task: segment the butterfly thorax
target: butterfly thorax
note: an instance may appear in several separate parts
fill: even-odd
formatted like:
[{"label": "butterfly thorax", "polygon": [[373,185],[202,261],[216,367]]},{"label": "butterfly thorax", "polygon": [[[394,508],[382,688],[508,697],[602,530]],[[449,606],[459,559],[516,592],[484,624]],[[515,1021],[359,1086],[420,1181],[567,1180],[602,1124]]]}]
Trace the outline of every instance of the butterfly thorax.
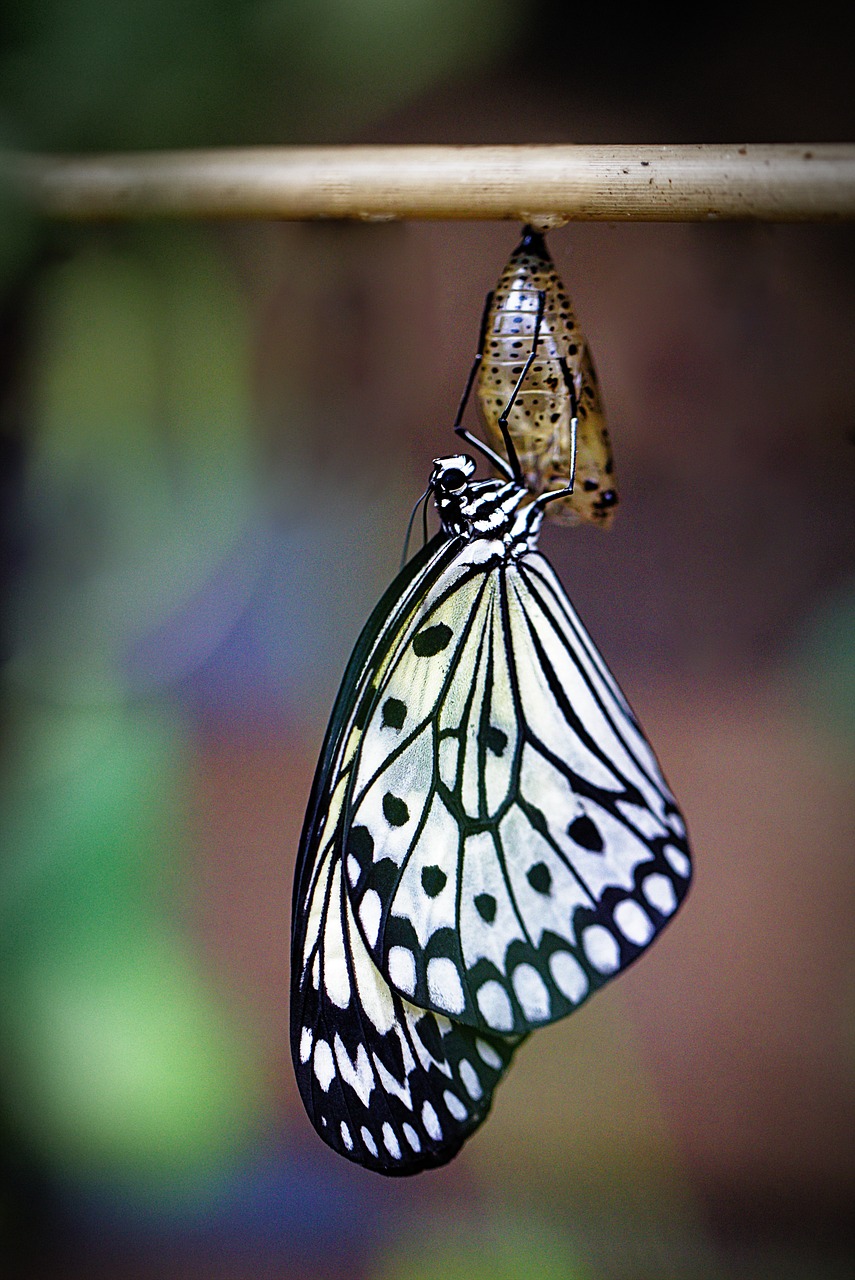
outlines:
[{"label": "butterfly thorax", "polygon": [[435,460],[429,484],[443,529],[451,536],[459,537],[468,542],[478,539],[502,543],[504,556],[519,555],[536,548],[543,517],[543,507],[529,501],[530,495],[526,489],[514,482],[493,479],[473,481],[468,478],[475,472],[475,462],[468,454],[461,454]]}]

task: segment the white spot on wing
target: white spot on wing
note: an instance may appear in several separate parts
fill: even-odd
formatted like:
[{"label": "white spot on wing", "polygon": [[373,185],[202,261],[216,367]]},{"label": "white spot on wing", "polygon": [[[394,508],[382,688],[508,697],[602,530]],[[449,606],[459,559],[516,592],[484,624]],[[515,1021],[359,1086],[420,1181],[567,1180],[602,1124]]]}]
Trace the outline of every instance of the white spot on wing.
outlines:
[{"label": "white spot on wing", "polygon": [[315,1076],[324,1092],[328,1091],[335,1075],[335,1065],[329,1044],[324,1040],[318,1039],[315,1044],[313,1062]]},{"label": "white spot on wing", "polygon": [[620,956],[618,942],[605,926],[598,924],[594,924],[584,929],[582,936],[582,943],[586,954],[593,967],[603,974],[611,974],[616,972],[620,965]]},{"label": "white spot on wing", "polygon": [[[330,1001],[340,1009],[345,1009],[349,1005],[351,992],[341,914],[331,909],[327,914],[323,938],[323,976],[325,991]],[[340,897],[341,883],[340,868],[337,866],[333,875],[331,885],[331,902]]]},{"label": "white spot on wing", "polygon": [[398,990],[408,995],[413,995],[416,985],[416,968],[414,955],[408,948],[398,945],[390,948],[388,955],[388,975],[390,983]]},{"label": "white spot on wing", "polygon": [[465,1007],[465,998],[457,968],[452,960],[446,957],[434,957],[427,964],[427,978],[429,995],[432,1003],[449,1013],[460,1014]]},{"label": "white spot on wing", "polygon": [[404,1079],[403,1084],[387,1069],[377,1054],[373,1054],[373,1064],[378,1077],[379,1087],[390,1096],[397,1097],[406,1107],[410,1111],[414,1110],[409,1083],[409,1076],[415,1066],[415,1061],[406,1040],[399,1036],[402,1051],[404,1067]]},{"label": "white spot on wing", "polygon": [[489,980],[480,987],[477,996],[477,1002],[482,1015],[489,1026],[500,1031],[510,1031],[513,1026],[513,1017],[511,1004],[507,993],[501,984],[495,980]]},{"label": "white spot on wing", "polygon": [[438,1142],[442,1137],[442,1131],[437,1114],[431,1103],[427,1100],[422,1107],[422,1120],[426,1131],[430,1137]]},{"label": "white spot on wing", "polygon": [[613,918],[615,923],[627,939],[639,946],[645,945],[653,935],[654,927],[650,919],[640,906],[633,900],[627,899],[620,902],[615,909]]},{"label": "white spot on wing", "polygon": [[472,1064],[468,1060],[462,1059],[459,1065],[459,1071],[460,1077],[469,1096],[475,1101],[480,1099],[483,1092],[479,1078]]},{"label": "white spot on wing", "polygon": [[559,950],[553,953],[549,961],[549,968],[557,987],[566,998],[577,1005],[587,994],[589,986],[588,978],[583,969],[575,957],[568,952]]},{"label": "white spot on wing", "polygon": [[402,1127],[406,1139],[413,1151],[417,1153],[421,1152],[421,1144],[418,1135],[413,1127],[409,1123],[405,1122]]},{"label": "white spot on wing", "polygon": [[681,815],[673,812],[667,815],[666,820],[672,831],[679,837],[685,837],[686,833],[686,827]]},{"label": "white spot on wing", "polygon": [[512,980],[515,993],[525,1016],[530,1021],[544,1021],[550,1016],[550,1004],[548,991],[540,975],[531,964],[518,964],[514,970]]},{"label": "white spot on wing", "polygon": [[347,909],[348,936],[355,981],[359,1000],[363,1011],[381,1035],[385,1035],[395,1023],[396,1018],[394,1006],[388,985],[380,975],[365,948],[361,935],[354,922],[349,905]]},{"label": "white spot on wing", "polygon": [[479,1055],[486,1065],[497,1071],[502,1070],[504,1065],[501,1059],[492,1046],[480,1038],[476,1039],[476,1048]]},{"label": "white spot on wing", "polygon": [[300,1049],[300,1061],[305,1064],[310,1058],[313,1039],[313,1035],[312,1030],[308,1027],[303,1027],[301,1032]]},{"label": "white spot on wing", "polygon": [[454,1118],[461,1122],[465,1120],[468,1114],[467,1108],[457,1096],[449,1090],[445,1090],[443,1094],[443,1098],[450,1113]]},{"label": "white spot on wing", "polygon": [[688,858],[682,851],[671,845],[664,846],[664,854],[670,864],[677,874],[684,878],[688,877],[690,870],[690,862]]},{"label": "white spot on wing", "polygon": [[401,1149],[396,1135],[390,1123],[387,1120],[382,1127],[382,1134],[384,1145],[391,1156],[397,1160],[401,1160]]},{"label": "white spot on wing", "polygon": [[672,914],[678,904],[673,884],[668,877],[661,873],[652,873],[643,880],[642,891],[649,904],[665,916]]},{"label": "white spot on wing", "polygon": [[372,889],[367,891],[363,897],[359,907],[359,917],[366,939],[372,948],[376,945],[379,929],[382,910],[382,906],[379,894]]},{"label": "white spot on wing", "polygon": [[378,1154],[378,1148],[372,1135],[366,1126],[362,1126],[360,1131],[364,1143],[371,1154],[376,1158]]},{"label": "white spot on wing", "polygon": [[348,854],[347,861],[347,865],[348,877],[351,885],[356,885],[359,879],[361,872],[360,864],[353,854]]},{"label": "white spot on wing", "polygon": [[353,1141],[348,1126],[343,1120],[340,1127],[342,1139],[346,1147],[349,1151],[353,1151]]},{"label": "white spot on wing", "polygon": [[335,1057],[342,1080],[354,1090],[362,1103],[367,1107],[375,1082],[374,1075],[368,1055],[364,1045],[359,1044],[354,1062],[351,1060],[340,1036],[336,1034],[334,1041]]}]

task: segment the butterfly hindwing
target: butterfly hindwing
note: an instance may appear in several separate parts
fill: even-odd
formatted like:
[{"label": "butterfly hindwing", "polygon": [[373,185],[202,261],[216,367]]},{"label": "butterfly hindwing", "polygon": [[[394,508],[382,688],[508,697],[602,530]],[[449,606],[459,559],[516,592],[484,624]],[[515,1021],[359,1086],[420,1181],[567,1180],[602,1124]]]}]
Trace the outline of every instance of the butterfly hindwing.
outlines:
[{"label": "butterfly hindwing", "polygon": [[329,853],[315,886],[318,927],[305,953],[304,975],[292,998],[294,1060],[300,1093],[317,1130],[334,1149],[363,1165],[393,1175],[409,1174],[447,1162],[486,1116],[495,1087],[509,1063],[517,1041],[480,1033],[410,1004],[388,986],[366,950],[341,883],[341,862]]}]

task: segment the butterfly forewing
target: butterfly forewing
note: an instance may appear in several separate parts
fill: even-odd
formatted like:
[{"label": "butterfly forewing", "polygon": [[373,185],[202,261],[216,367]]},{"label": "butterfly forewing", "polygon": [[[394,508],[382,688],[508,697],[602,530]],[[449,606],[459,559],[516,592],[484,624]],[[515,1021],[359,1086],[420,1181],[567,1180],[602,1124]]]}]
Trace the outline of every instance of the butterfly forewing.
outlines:
[{"label": "butterfly forewing", "polygon": [[532,552],[507,562],[486,540],[462,547],[453,566],[438,578],[411,620],[408,636],[385,667],[354,763],[345,826],[359,854],[346,885],[366,947],[386,980],[406,998],[483,1032],[522,1034],[569,1013],[612,974],[625,967],[653,940],[685,893],[689,858],[674,800],[631,711],[542,555]]}]

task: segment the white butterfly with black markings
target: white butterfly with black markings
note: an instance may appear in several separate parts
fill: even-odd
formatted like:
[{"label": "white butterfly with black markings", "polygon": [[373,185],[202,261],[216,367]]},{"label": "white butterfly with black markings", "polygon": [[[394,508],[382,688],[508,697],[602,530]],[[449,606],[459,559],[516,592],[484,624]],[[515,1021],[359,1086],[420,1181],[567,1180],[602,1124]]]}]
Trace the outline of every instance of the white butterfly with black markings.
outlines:
[{"label": "white butterfly with black markings", "polygon": [[429,484],[442,529],[405,567],[377,606],[356,644],[332,714],[301,838],[292,911],[291,1043],[299,1090],[314,1128],[332,1148],[372,1170],[392,1175],[410,1174],[448,1162],[487,1115],[494,1090],[522,1040],[533,1030],[565,1016],[640,955],[673,916],[687,892],[691,869],[685,826],[659,766],[629,706],[537,545],[545,505],[568,491],[551,491],[531,500],[506,428],[507,415],[537,352],[541,296],[532,349],[503,416],[508,463],[459,426],[479,360],[469,379],[454,428],[508,477],[475,481],[475,461],[464,453],[435,461]]}]

